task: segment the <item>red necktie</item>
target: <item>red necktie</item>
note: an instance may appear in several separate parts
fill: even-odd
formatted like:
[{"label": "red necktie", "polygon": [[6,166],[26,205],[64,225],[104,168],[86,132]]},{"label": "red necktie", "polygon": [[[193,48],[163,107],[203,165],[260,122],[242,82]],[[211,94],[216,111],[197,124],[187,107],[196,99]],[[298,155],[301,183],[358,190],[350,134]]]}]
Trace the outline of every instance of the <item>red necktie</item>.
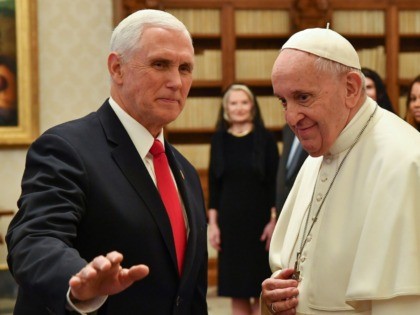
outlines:
[{"label": "red necktie", "polygon": [[177,190],[173,179],[170,170],[167,158],[162,144],[159,140],[155,139],[154,143],[149,151],[153,156],[153,162],[155,174],[156,176],[157,186],[171,223],[175,246],[178,264],[179,273],[181,274],[186,246],[186,229],[184,220],[183,211]]}]

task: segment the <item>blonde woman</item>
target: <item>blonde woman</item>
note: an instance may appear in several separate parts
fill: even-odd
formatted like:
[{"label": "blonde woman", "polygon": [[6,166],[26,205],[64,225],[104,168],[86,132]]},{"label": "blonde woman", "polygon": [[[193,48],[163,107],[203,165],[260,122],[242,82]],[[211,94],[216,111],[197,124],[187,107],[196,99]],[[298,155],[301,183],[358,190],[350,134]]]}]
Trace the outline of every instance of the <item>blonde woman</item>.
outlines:
[{"label": "blonde woman", "polygon": [[232,315],[239,315],[259,314],[259,295],[261,291],[261,284],[265,277],[270,275],[268,260],[268,250],[271,237],[276,221],[275,212],[275,189],[276,171],[279,155],[275,139],[271,133],[265,128],[255,96],[246,85],[235,84],[230,87],[224,95],[216,131],[211,144],[211,154],[209,172],[209,235],[210,243],[218,252],[218,295],[232,298]]}]

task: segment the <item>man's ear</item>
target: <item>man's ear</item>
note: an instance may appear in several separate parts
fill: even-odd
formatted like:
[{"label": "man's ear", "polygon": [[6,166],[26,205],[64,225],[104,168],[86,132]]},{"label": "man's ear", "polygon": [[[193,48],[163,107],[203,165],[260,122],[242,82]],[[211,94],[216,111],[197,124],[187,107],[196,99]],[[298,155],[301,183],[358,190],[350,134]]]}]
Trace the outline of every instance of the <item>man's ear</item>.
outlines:
[{"label": "man's ear", "polygon": [[360,99],[362,94],[363,88],[363,82],[361,76],[357,73],[353,71],[352,71],[346,74],[346,106],[350,109],[351,109],[358,105]]},{"label": "man's ear", "polygon": [[111,52],[108,57],[108,68],[112,81],[117,84],[121,84],[122,83],[123,75],[122,65],[121,60],[118,54],[114,52]]}]

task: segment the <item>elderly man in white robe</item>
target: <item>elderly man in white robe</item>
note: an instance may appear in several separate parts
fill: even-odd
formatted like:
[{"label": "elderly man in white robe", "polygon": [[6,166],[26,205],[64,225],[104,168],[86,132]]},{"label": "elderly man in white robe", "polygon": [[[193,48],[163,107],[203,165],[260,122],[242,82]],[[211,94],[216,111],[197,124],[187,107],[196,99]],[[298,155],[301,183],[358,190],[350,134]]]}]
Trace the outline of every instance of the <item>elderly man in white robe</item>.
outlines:
[{"label": "elderly man in white robe", "polygon": [[354,48],[344,37],[329,29],[314,28],[296,33],[285,43],[273,67],[272,78],[274,92],[284,108],[286,120],[310,156],[306,160],[286,201],[273,235],[269,258],[273,275],[262,283],[262,314],[308,314],[409,315],[420,314],[420,133],[397,116],[379,107],[375,101],[366,96],[359,58]]}]

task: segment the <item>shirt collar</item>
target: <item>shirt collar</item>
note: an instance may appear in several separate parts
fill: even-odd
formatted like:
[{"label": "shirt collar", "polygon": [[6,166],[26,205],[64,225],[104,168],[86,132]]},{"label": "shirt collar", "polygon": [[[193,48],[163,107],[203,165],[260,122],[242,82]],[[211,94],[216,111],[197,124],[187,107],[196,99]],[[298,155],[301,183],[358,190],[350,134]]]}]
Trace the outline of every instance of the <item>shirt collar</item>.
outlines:
[{"label": "shirt collar", "polygon": [[[142,159],[146,159],[145,158],[154,142],[154,138],[147,129],[138,122],[120,107],[112,97],[110,96],[109,101],[111,107],[124,127]],[[157,138],[164,146],[163,129],[159,134]]]}]

